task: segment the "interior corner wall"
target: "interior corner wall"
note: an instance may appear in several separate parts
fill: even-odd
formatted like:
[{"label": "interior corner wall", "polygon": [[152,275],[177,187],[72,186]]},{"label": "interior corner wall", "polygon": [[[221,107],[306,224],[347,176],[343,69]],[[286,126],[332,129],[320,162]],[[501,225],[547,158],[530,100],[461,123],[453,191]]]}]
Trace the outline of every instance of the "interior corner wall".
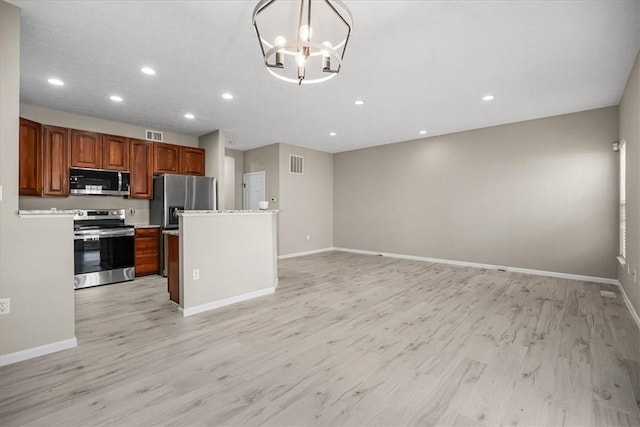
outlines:
[{"label": "interior corner wall", "polygon": [[618,266],[618,278],[637,313],[640,313],[640,279],[638,275],[640,271],[640,177],[639,173],[640,165],[640,52],[639,52],[625,88],[619,107],[619,127],[620,139],[626,141],[626,173],[627,237],[626,248],[627,246],[626,266]]},{"label": "interior corner wall", "polygon": [[225,156],[232,157],[235,161],[235,178],[234,182],[235,190],[235,205],[234,209],[238,210],[242,209],[243,199],[243,190],[242,183],[243,179],[244,163],[244,153],[239,150],[230,149],[226,148],[225,151]]},{"label": "interior corner wall", "polygon": [[610,145],[618,139],[618,108],[612,107],[570,114],[334,154],[334,245],[339,247],[540,270],[615,279],[618,244],[618,157]]},{"label": "interior corner wall", "polygon": [[225,147],[227,142],[225,132],[218,130],[198,137],[198,143],[199,147],[205,150],[205,175],[209,177],[215,177],[217,181],[217,201],[218,209],[222,209],[225,205],[224,165],[225,159]]},{"label": "interior corner wall", "polygon": [[[279,255],[285,255],[311,251],[333,247],[333,154],[287,144],[279,144],[280,194],[279,237]],[[295,174],[289,173],[289,154],[303,156],[303,174]]]},{"label": "interior corner wall", "polygon": [[20,218],[17,214],[19,202],[18,193],[18,167],[20,64],[20,9],[0,0],[0,94],[0,184],[2,188],[2,199],[0,203],[0,298],[10,298],[10,313],[2,315],[0,322],[0,355],[4,356],[44,346],[59,346],[63,342],[67,343],[75,338],[73,271],[73,226],[72,217],[31,219]]}]

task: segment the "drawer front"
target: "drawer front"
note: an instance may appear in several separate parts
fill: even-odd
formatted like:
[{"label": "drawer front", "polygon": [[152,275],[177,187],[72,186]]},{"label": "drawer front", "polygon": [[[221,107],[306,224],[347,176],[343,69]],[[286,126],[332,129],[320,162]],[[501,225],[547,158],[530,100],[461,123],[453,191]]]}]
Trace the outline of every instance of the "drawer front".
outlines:
[{"label": "drawer front", "polygon": [[156,253],[157,255],[159,243],[157,235],[156,237],[137,237],[135,240],[135,247],[136,253],[146,253],[144,254]]}]

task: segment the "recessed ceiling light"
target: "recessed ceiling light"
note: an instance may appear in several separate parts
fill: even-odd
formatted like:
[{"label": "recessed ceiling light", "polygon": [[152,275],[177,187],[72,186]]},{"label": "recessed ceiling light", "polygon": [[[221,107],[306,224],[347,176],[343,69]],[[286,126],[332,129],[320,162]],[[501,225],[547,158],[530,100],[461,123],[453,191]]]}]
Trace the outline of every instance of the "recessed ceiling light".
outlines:
[{"label": "recessed ceiling light", "polygon": [[329,136],[336,136],[336,133],[335,132],[331,132],[330,131]]},{"label": "recessed ceiling light", "polygon": [[123,100],[123,98],[117,95],[114,95],[110,96],[110,99],[115,102],[122,102]]},{"label": "recessed ceiling light", "polygon": [[494,96],[490,94],[483,96],[483,101],[489,101],[494,100]]},{"label": "recessed ceiling light", "polygon": [[49,78],[48,81],[50,84],[58,86],[63,86],[64,84],[65,83],[61,80],[56,78]]},{"label": "recessed ceiling light", "polygon": [[222,94],[222,98],[227,99],[225,100],[229,100],[233,99],[233,95],[230,93],[227,92]]},{"label": "recessed ceiling light", "polygon": [[190,119],[194,119],[195,117],[194,115],[190,113],[186,113],[184,116],[185,118]]},{"label": "recessed ceiling light", "polygon": [[356,100],[354,103],[354,104],[359,106],[364,104],[364,101],[360,100]]},{"label": "recessed ceiling light", "polygon": [[427,133],[427,131],[426,130],[425,130],[418,131],[420,132],[418,133],[423,135]]},{"label": "recessed ceiling light", "polygon": [[140,71],[145,74],[150,75],[155,75],[156,73],[156,72],[153,68],[147,67],[142,67]]}]

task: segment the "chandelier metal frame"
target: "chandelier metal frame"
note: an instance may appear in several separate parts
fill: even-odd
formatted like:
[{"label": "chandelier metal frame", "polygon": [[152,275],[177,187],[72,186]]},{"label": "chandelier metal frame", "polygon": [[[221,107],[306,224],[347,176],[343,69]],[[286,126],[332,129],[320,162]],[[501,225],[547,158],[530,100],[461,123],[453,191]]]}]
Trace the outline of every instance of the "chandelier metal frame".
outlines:
[{"label": "chandelier metal frame", "polygon": [[[311,28],[311,6],[312,0],[300,0],[298,30],[298,38],[294,41],[287,41],[283,43],[269,42],[262,37],[258,26],[257,17],[278,0],[260,0],[254,10],[252,20],[264,59],[264,64],[272,75],[284,81],[300,85],[324,82],[334,77],[340,72],[347,45],[352,31],[353,21],[351,13],[345,4],[339,0],[322,0],[346,26],[346,36],[334,46],[327,43],[319,43],[311,41],[312,33],[308,30],[306,38],[300,37],[303,27]],[[306,79],[306,71],[309,66],[308,61],[315,57],[322,57],[322,72],[329,75],[311,79]],[[285,55],[294,56],[297,63],[297,79],[288,77],[282,72],[285,68],[284,61]],[[304,15],[306,3],[306,20]]]}]

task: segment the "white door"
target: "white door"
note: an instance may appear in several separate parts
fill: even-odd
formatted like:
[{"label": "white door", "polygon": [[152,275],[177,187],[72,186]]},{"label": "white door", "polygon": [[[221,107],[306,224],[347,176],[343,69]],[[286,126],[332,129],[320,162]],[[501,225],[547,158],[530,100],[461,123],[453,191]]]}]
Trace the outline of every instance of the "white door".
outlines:
[{"label": "white door", "polygon": [[265,171],[246,173],[243,176],[243,209],[250,210],[259,210],[259,202],[266,200],[266,176]]}]

